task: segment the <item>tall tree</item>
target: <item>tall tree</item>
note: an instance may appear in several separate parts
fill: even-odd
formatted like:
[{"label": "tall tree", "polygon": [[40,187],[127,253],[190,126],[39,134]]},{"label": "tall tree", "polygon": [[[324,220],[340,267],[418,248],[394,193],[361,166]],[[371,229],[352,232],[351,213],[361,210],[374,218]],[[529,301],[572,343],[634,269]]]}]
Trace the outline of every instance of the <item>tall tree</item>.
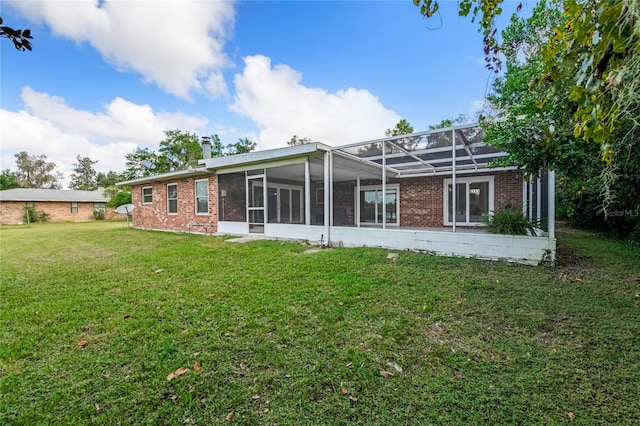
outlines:
[{"label": "tall tree", "polygon": [[300,145],[307,144],[312,142],[311,139],[302,137],[303,138],[299,138],[297,135],[293,135],[293,136],[287,143],[288,146],[295,146]]},{"label": "tall tree", "polygon": [[220,137],[216,134],[215,134],[211,136],[211,156],[215,158],[216,157],[221,157],[226,155],[225,152],[225,147],[221,142]]},{"label": "tall tree", "polygon": [[95,190],[98,186],[96,180],[97,173],[93,166],[99,161],[97,160],[92,160],[88,157],[83,157],[77,154],[77,162],[73,166],[73,172],[70,176],[71,181],[69,185],[70,189],[83,190]]},{"label": "tall tree", "polygon": [[108,171],[107,173],[101,172],[97,172],[95,180],[98,187],[107,188],[115,186],[117,183],[126,179],[123,174],[113,171]]},{"label": "tall tree", "polygon": [[252,141],[247,138],[243,138],[245,139],[240,139],[235,143],[227,145],[227,151],[228,149],[227,155],[234,155],[252,152],[256,149],[257,143]]},{"label": "tall tree", "polygon": [[0,190],[5,190],[9,189],[18,188],[19,186],[18,180],[16,176],[15,172],[13,172],[9,169],[5,169],[0,172]]},{"label": "tall tree", "polygon": [[386,136],[398,136],[413,133],[414,129],[406,119],[401,119],[395,126],[393,129],[388,129],[384,132]]},{"label": "tall tree", "polygon": [[32,46],[30,41],[33,37],[29,29],[19,30],[21,29],[15,29],[11,27],[2,25],[3,21],[0,16],[0,38],[7,38],[13,42],[15,48],[20,51],[32,50]]},{"label": "tall tree", "polygon": [[147,148],[143,148],[137,147],[135,150],[125,155],[126,160],[126,168],[122,175],[125,180],[130,180],[170,171],[168,161],[166,157],[151,151]]},{"label": "tall tree", "polygon": [[[539,52],[541,78],[535,84],[542,84],[571,77],[572,81],[566,91],[556,94],[562,97],[569,97],[571,109],[567,112],[571,115],[573,135],[587,142],[594,142],[600,146],[602,160],[615,168],[622,168],[623,164],[616,161],[616,153],[623,145],[637,148],[638,142],[633,136],[640,127],[638,112],[640,105],[640,0],[550,0],[549,9],[559,10],[564,22],[551,28],[548,41]],[[460,0],[458,13],[463,16],[471,15],[478,21],[479,29],[484,35],[484,50],[488,67],[496,71],[501,69],[500,51],[497,36],[496,19],[502,12],[502,0]],[[438,9],[440,0],[412,0],[424,16],[431,17]],[[541,102],[556,102],[555,93],[549,92]],[[618,160],[624,160],[624,156],[617,156]]]},{"label": "tall tree", "polygon": [[165,139],[160,142],[159,152],[167,159],[168,163],[169,171],[174,171],[196,166],[198,165],[198,160],[202,159],[203,152],[200,143],[198,135],[194,133],[186,132],[177,129],[175,130],[169,130],[165,131]]},{"label": "tall tree", "polygon": [[58,166],[53,162],[47,161],[46,155],[29,155],[27,152],[23,151],[15,155],[17,170],[16,175],[19,185],[26,188],[41,188],[60,189],[61,185],[60,181],[64,178],[64,174],[55,170]]}]

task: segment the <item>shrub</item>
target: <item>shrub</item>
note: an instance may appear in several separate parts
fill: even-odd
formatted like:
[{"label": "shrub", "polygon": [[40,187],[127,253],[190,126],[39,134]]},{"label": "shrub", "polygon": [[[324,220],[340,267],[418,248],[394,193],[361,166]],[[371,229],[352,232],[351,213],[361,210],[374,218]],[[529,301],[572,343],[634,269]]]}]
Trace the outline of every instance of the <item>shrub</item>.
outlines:
[{"label": "shrub", "polygon": [[23,222],[28,223],[33,223],[38,221],[38,217],[34,207],[25,207],[23,214]]},{"label": "shrub", "polygon": [[37,217],[38,221],[45,222],[47,222],[50,217],[50,215],[46,212],[42,210],[37,212]]},{"label": "shrub", "polygon": [[526,217],[521,210],[512,208],[505,208],[496,212],[492,215],[486,218],[487,225],[489,232],[497,234],[518,235],[535,235],[538,224]]},{"label": "shrub", "polygon": [[97,220],[104,220],[105,218],[105,211],[103,210],[94,210],[93,213],[94,219]]},{"label": "shrub", "polygon": [[132,201],[132,196],[130,191],[123,190],[119,192],[112,198],[106,203],[108,207],[116,208],[121,205],[126,204],[130,204]]}]

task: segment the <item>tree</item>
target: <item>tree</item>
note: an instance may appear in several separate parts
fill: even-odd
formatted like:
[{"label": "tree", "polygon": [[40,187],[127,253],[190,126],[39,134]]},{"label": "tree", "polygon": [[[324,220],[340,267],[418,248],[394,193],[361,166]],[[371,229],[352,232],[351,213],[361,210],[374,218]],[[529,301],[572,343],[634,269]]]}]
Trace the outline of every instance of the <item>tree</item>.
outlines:
[{"label": "tree", "polygon": [[19,51],[32,50],[32,46],[29,40],[33,38],[29,29],[19,30],[21,29],[14,29],[10,27],[2,25],[3,21],[0,16],[0,38],[7,38],[13,42],[15,48]]},{"label": "tree", "polygon": [[467,114],[460,114],[457,118],[453,118],[444,119],[439,123],[435,125],[430,125],[427,127],[431,130],[446,128],[454,126],[459,125],[470,123],[470,120]]},{"label": "tree", "polygon": [[185,169],[189,167],[193,167],[198,165],[198,160],[202,159],[203,154],[198,135],[194,133],[186,132],[177,129],[175,130],[169,130],[165,131],[165,139],[160,142],[159,152],[167,159],[169,171],[173,171]]},{"label": "tree", "polygon": [[78,155],[76,156],[78,162],[73,165],[73,172],[70,176],[71,181],[69,185],[70,189],[83,190],[95,190],[98,186],[96,180],[96,176],[97,174],[93,166],[99,161],[92,160],[88,157],[82,157]]},{"label": "tree", "polygon": [[95,179],[96,183],[98,187],[107,188],[115,186],[117,183],[126,179],[122,174],[114,171],[110,171],[105,174],[104,172],[97,172]]},{"label": "tree", "polygon": [[[509,153],[499,164],[521,167],[525,175],[537,175],[542,168],[557,171],[559,213],[574,224],[609,231],[617,235],[632,236],[640,240],[640,212],[640,208],[633,188],[640,185],[640,155],[632,143],[619,143],[625,140],[637,140],[640,129],[630,120],[621,120],[618,129],[607,143],[611,148],[609,161],[602,161],[603,148],[589,141],[584,133],[575,131],[575,112],[582,105],[571,95],[576,81],[573,73],[556,74],[552,79],[546,72],[546,49],[555,39],[557,29],[570,24],[566,14],[551,3],[541,1],[536,5],[530,18],[512,17],[510,25],[502,32],[503,41],[500,47],[505,59],[506,71],[503,77],[496,79],[492,93],[488,98],[494,113],[481,123],[485,133],[485,140]],[[610,217],[609,211],[625,212],[626,214]]]},{"label": "tree", "polygon": [[288,146],[294,146],[303,145],[305,144],[312,143],[311,139],[307,138],[300,138],[296,135],[293,135],[293,136],[287,143]]},{"label": "tree", "polygon": [[256,142],[251,141],[247,138],[239,139],[236,143],[227,145],[227,155],[234,155],[252,152],[256,149],[257,145]]},{"label": "tree", "polygon": [[9,189],[18,188],[19,186],[18,180],[16,174],[9,169],[4,169],[0,174],[0,190],[5,190]]},{"label": "tree", "polygon": [[225,156],[225,149],[226,149],[224,145],[222,145],[221,141],[218,135],[216,134],[215,134],[211,136],[211,156],[215,158],[216,157],[220,157]]},{"label": "tree", "polygon": [[415,129],[410,125],[408,121],[402,118],[395,126],[393,129],[388,129],[384,132],[386,136],[396,136],[413,133]]},{"label": "tree", "polygon": [[27,152],[23,151],[15,155],[17,168],[16,177],[20,186],[27,188],[38,188],[61,189],[61,181],[64,177],[63,173],[55,170],[57,166],[54,162],[48,162],[46,155],[29,155]]},{"label": "tree", "polygon": [[[568,77],[574,79],[565,92],[558,94],[562,97],[567,95],[571,103],[570,115],[573,122],[572,129],[574,136],[600,145],[602,161],[619,169],[623,164],[615,164],[615,154],[620,148],[637,146],[637,141],[631,137],[640,126],[639,112],[640,104],[640,0],[610,0],[606,1],[586,0],[550,0],[549,9],[557,10],[563,17],[562,21],[550,28],[547,41],[539,52],[540,77],[535,84],[545,81],[551,82]],[[458,14],[465,16],[472,15],[474,20],[479,17],[479,29],[484,35],[484,50],[488,66],[498,72],[502,65],[498,55],[500,50],[496,36],[496,19],[502,12],[502,0],[461,0]],[[424,16],[431,17],[438,9],[438,0],[412,0]],[[542,102],[554,102],[553,95]],[[619,131],[629,129],[626,133]]]},{"label": "tree", "polygon": [[126,180],[130,180],[145,177],[156,174],[164,173],[170,171],[168,161],[166,157],[151,151],[147,148],[143,148],[137,147],[135,150],[125,155],[126,160],[126,169],[121,176]]}]

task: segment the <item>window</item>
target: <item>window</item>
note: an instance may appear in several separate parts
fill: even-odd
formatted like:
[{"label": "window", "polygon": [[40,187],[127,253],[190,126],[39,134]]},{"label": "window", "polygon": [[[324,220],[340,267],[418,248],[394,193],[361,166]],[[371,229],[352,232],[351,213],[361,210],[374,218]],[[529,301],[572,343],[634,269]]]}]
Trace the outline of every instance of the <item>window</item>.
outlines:
[{"label": "window", "polygon": [[[360,224],[383,224],[383,207],[382,186],[375,187],[365,187],[361,188],[359,201],[360,207]],[[399,211],[398,196],[399,186],[397,185],[387,185],[386,189],[385,223],[392,225],[398,225]]]},{"label": "window", "polygon": [[152,202],[152,187],[143,187],[142,190],[142,194],[143,204],[151,204]]},{"label": "window", "polygon": [[71,202],[70,205],[70,211],[73,215],[74,214],[78,213],[78,203],[76,202]]},{"label": "window", "polygon": [[178,214],[178,191],[177,184],[167,184],[167,210],[168,214]]},{"label": "window", "polygon": [[[465,225],[475,225],[483,223],[483,218],[491,212],[494,208],[494,181],[493,176],[482,176],[484,177],[461,178],[456,179],[456,206],[455,218],[456,224]],[[445,214],[444,221],[446,225],[451,225],[453,221],[453,190],[452,179],[444,179],[444,200]]]},{"label": "window", "polygon": [[208,179],[204,179],[195,181],[195,194],[196,214],[209,214],[209,198]]},{"label": "window", "polygon": [[106,203],[102,202],[97,202],[95,203],[94,204],[94,211],[97,211],[106,212]]},{"label": "window", "polygon": [[324,188],[322,187],[320,187],[316,189],[316,203],[319,204],[324,204]]}]

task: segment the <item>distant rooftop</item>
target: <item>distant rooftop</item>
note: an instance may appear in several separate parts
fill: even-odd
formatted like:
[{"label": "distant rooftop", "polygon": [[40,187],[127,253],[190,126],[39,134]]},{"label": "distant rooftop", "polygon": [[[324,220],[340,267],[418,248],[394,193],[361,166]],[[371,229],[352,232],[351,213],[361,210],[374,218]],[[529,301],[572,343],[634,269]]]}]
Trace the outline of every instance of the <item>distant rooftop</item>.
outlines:
[{"label": "distant rooftop", "polygon": [[51,202],[105,202],[109,200],[103,194],[103,190],[101,189],[94,191],[70,190],[30,188],[16,188],[7,190],[0,191],[0,201],[9,201],[42,202],[46,201]]}]

